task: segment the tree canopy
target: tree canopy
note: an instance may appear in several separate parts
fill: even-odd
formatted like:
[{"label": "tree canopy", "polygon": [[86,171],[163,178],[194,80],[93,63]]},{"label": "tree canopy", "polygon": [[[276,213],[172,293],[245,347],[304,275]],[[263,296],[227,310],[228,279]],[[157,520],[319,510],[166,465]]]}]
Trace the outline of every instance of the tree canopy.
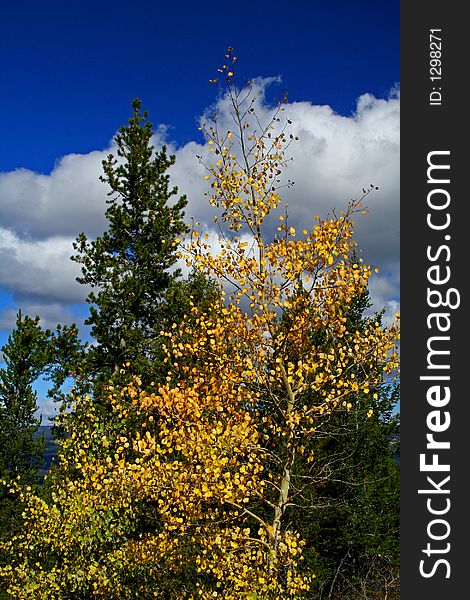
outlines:
[{"label": "tree canopy", "polygon": [[[211,204],[220,210],[221,236],[217,253],[209,246],[208,235],[196,223],[186,238],[177,214],[164,220],[171,233],[158,248],[172,251],[158,266],[171,266],[177,251],[202,277],[214,279],[217,290],[203,306],[189,296],[187,317],[160,331],[165,378],[151,385],[134,370],[144,363],[128,355],[134,347],[147,357],[147,341],[154,331],[154,303],[134,287],[134,275],[141,267],[139,237],[133,242],[131,223],[154,228],[153,214],[129,215],[132,188],[147,198],[152,185],[131,177],[149,161],[149,128],[142,128],[138,102],[129,127],[121,130],[122,157],[127,161],[134,151],[126,149],[131,142],[144,149],[123,169],[110,158],[106,178],[122,200],[110,206],[110,233],[90,244],[83,236],[77,242],[83,267],[83,280],[99,288],[88,300],[99,308],[89,317],[99,343],[97,353],[106,353],[109,372],[118,369],[120,379],[94,390],[94,397],[77,395],[60,456],[59,471],[45,500],[16,486],[12,491],[24,507],[23,531],[0,547],[10,561],[0,570],[9,594],[17,598],[181,598],[270,599],[307,597],[316,573],[302,567],[307,541],[299,527],[298,508],[318,481],[318,466],[315,460],[317,428],[331,415],[351,413],[365,399],[371,406],[387,375],[397,368],[397,324],[387,327],[373,318],[351,328],[350,305],[366,291],[372,268],[356,255],[353,215],[364,212],[363,197],[351,201],[344,211],[314,221],[301,232],[292,227],[279,209],[283,202],[277,182],[286,170],[289,122],[280,103],[269,123],[261,124],[255,114],[255,88],[238,89],[233,70],[234,58],[229,50],[223,72],[227,101],[231,104],[234,130],[221,131],[215,120],[202,126],[215,160],[207,165]],[[273,236],[267,218],[278,212],[278,232]],[[116,307],[120,327],[110,327],[111,307]],[[170,280],[153,278],[163,290]],[[132,302],[140,297],[147,315]],[[327,444],[320,450],[328,456]]]},{"label": "tree canopy", "polygon": [[147,113],[141,111],[141,100],[135,99],[132,104],[133,114],[126,126],[121,127],[115,138],[117,156],[110,154],[103,164],[104,174],[100,179],[109,186],[107,216],[108,230],[90,242],[84,233],[80,234],[74,244],[76,252],[72,259],[82,265],[82,276],[77,280],[94,288],[87,298],[91,313],[86,321],[97,343],[89,351],[89,370],[104,380],[129,360],[142,377],[151,379],[159,368],[154,356],[158,349],[158,342],[162,313],[161,309],[167,287],[180,276],[180,270],[174,267],[177,260],[174,239],[188,230],[183,221],[186,198],[182,196],[172,201],[177,195],[177,188],[170,188],[168,169],[175,161],[175,156],[168,156],[164,145],[158,153],[151,143],[153,132]]}]

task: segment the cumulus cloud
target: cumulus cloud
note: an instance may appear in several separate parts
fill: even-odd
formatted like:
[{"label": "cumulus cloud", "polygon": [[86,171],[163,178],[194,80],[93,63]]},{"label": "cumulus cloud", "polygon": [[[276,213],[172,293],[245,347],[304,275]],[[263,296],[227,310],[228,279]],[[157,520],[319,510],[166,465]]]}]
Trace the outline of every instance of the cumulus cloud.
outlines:
[{"label": "cumulus cloud", "polygon": [[371,312],[385,310],[384,319],[384,323],[389,325],[394,321],[394,317],[399,309],[399,298],[398,294],[399,288],[399,271],[397,267],[386,275],[381,275],[372,277],[369,284],[369,289],[371,300],[373,306]]},{"label": "cumulus cloud", "polygon": [[[23,315],[27,315],[33,318],[39,315],[40,319],[40,325],[44,328],[54,329],[58,323],[69,325],[75,323],[80,327],[83,323],[84,319],[73,312],[72,309],[59,303],[38,303],[27,301],[21,302],[21,308]],[[0,330],[12,331],[15,328],[18,310],[14,308],[9,307],[3,309],[0,313]]]},{"label": "cumulus cloud", "polygon": [[46,239],[33,240],[20,238],[14,231],[0,227],[0,281],[20,298],[51,303],[66,303],[79,302],[83,300],[88,290],[76,283],[75,278],[80,274],[80,267],[69,259],[73,251],[71,239],[63,236],[52,236]]},{"label": "cumulus cloud", "polygon": [[[399,291],[399,127],[400,106],[399,89],[393,89],[388,99],[378,99],[369,94],[362,95],[357,102],[356,111],[350,116],[337,115],[329,106],[317,106],[307,102],[293,102],[285,105],[285,116],[292,120],[290,132],[300,140],[290,146],[289,153],[293,159],[286,175],[296,183],[292,188],[283,190],[283,197],[289,204],[289,221],[295,228],[302,228],[313,222],[314,215],[326,216],[333,209],[345,208],[349,200],[362,194],[362,189],[372,183],[380,188],[367,197],[369,214],[356,217],[356,239],[365,259],[381,270],[371,281],[371,296],[377,309],[386,308],[389,314],[395,313]],[[194,159],[197,153],[207,164],[211,158],[208,145],[192,143],[174,150],[178,160],[172,170],[172,180],[189,198],[188,213],[209,227],[213,227],[213,211],[206,199],[207,186],[204,180],[205,168]],[[273,80],[256,80],[258,97],[255,106],[261,123],[269,122],[275,109],[267,105],[264,98],[266,88]],[[229,103],[223,97],[210,112],[217,112],[218,130],[233,129]],[[200,120],[210,120],[209,113]],[[269,233],[274,233],[274,220]]]},{"label": "cumulus cloud", "polygon": [[[291,145],[289,152],[293,159],[286,175],[295,182],[294,187],[284,191],[284,198],[289,204],[289,216],[292,225],[296,227],[312,222],[315,214],[325,215],[334,208],[344,208],[350,198],[361,194],[362,189],[373,183],[381,188],[369,197],[369,216],[357,220],[358,239],[367,259],[388,269],[398,261],[399,207],[399,97],[395,91],[388,100],[376,99],[368,93],[358,98],[356,112],[349,117],[338,115],[328,106],[317,106],[307,102],[293,102],[285,106],[285,116],[292,120],[291,132],[300,139]],[[210,162],[209,147],[192,143],[176,151],[177,162],[172,171],[172,181],[191,199],[187,211],[202,223],[212,223],[212,210],[204,196],[207,189],[203,177],[204,169],[194,158],[195,154],[201,155],[204,161]],[[264,91],[270,80],[262,80],[257,83],[259,95],[256,110],[261,122],[269,122],[274,110],[263,102]],[[228,102],[222,99],[215,108],[219,129],[233,128]]]},{"label": "cumulus cloud", "polygon": [[60,159],[50,175],[39,174],[26,169],[20,169],[0,174],[0,221],[4,227],[12,229],[19,235],[28,236],[34,239],[47,239],[58,235],[74,237],[83,230],[93,236],[101,232],[105,222],[104,215],[106,196],[106,188],[99,178],[102,171],[101,162],[109,151],[96,151],[85,155],[70,154]]},{"label": "cumulus cloud", "polygon": [[[292,102],[285,105],[285,113],[292,121],[291,132],[300,138],[288,150],[293,159],[287,175],[296,185],[284,193],[284,199],[288,201],[290,225],[302,228],[311,223],[315,214],[325,216],[332,208],[343,209],[350,198],[361,193],[362,188],[372,183],[381,188],[368,198],[369,214],[357,219],[357,238],[365,259],[381,269],[381,276],[371,281],[371,294],[378,308],[394,308],[398,299],[399,171],[399,95],[394,91],[388,99],[379,99],[365,93],[358,99],[355,113],[349,116],[338,115],[328,106],[318,106],[308,102]],[[83,300],[88,290],[74,281],[80,267],[69,260],[73,240],[81,230],[91,239],[104,230],[107,187],[99,179],[102,161],[108,153],[116,151],[111,147],[84,155],[71,154],[61,158],[49,176],[22,169],[0,174],[0,286],[11,293],[16,304],[45,308],[47,322],[58,322],[71,313],[72,305]],[[209,145],[192,141],[181,147],[168,144],[168,150],[176,155],[176,163],[171,170],[171,183],[188,196],[187,219],[193,217],[208,229],[214,241],[213,211],[206,199],[205,170],[195,156],[200,155],[209,163]],[[257,80],[257,113],[262,122],[268,122],[274,109],[265,102],[265,88],[274,80]],[[220,127],[231,127],[228,102],[221,98],[215,107]],[[160,129],[153,139],[158,148],[165,140],[165,129]],[[5,312],[0,318],[0,327],[11,323],[11,314]]]}]

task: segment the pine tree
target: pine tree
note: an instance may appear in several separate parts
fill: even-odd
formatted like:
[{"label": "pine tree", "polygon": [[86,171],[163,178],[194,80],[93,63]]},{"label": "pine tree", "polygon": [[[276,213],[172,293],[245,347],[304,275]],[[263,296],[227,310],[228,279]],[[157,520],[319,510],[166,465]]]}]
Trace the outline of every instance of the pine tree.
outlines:
[{"label": "pine tree", "polygon": [[302,528],[307,542],[304,554],[305,568],[315,571],[317,577],[312,598],[321,599],[392,598],[399,598],[399,518],[400,496],[399,467],[396,460],[399,420],[392,412],[398,397],[398,387],[389,386],[378,392],[372,413],[370,398],[361,396],[352,411],[333,414],[316,446],[316,465],[318,480],[303,500],[310,508],[307,514],[298,512],[296,525]]},{"label": "pine tree", "polygon": [[[299,478],[310,477],[312,484],[303,490],[294,503],[300,508],[294,509],[293,522],[303,534],[307,542],[304,553],[304,568],[317,574],[311,597],[317,599],[344,599],[364,597],[399,597],[399,507],[400,497],[399,468],[396,458],[399,451],[399,417],[394,410],[399,398],[399,386],[391,382],[371,388],[367,394],[359,393],[355,403],[317,420],[316,435],[312,442],[313,462],[298,468]],[[351,301],[346,314],[346,326],[349,331],[365,331],[371,323],[383,321],[381,313],[367,318],[364,313],[371,308],[369,291],[365,292]],[[315,344],[326,342],[316,333]],[[367,375],[357,373],[358,382]]]},{"label": "pine tree", "polygon": [[136,98],[132,104],[134,113],[127,126],[121,127],[115,138],[118,159],[111,154],[103,163],[104,175],[100,179],[110,187],[107,212],[108,230],[90,242],[84,233],[80,234],[74,244],[77,254],[71,258],[82,265],[82,276],[77,279],[81,284],[88,284],[95,288],[86,299],[90,307],[90,315],[86,322],[98,344],[90,350],[91,371],[104,380],[121,368],[124,362],[131,361],[134,372],[140,373],[144,380],[151,379],[158,373],[158,362],[152,361],[158,353],[161,310],[167,288],[181,273],[174,267],[176,260],[175,238],[186,232],[187,228],[183,222],[183,209],[187,202],[184,195],[170,205],[171,198],[177,195],[177,188],[170,189],[167,170],[175,161],[175,157],[167,155],[165,146],[156,154],[151,144],[152,128],[146,112],[141,113],[141,102]]},{"label": "pine tree", "polygon": [[0,370],[0,477],[10,479],[20,476],[21,480],[27,483],[36,482],[36,474],[43,461],[44,443],[37,433],[42,420],[34,415],[38,412],[37,393],[32,386],[41,379],[52,384],[47,395],[62,402],[65,407],[68,394],[66,389],[69,379],[82,375],[84,371],[84,346],[78,337],[78,330],[75,325],[57,325],[54,331],[41,328],[39,316],[32,317],[25,315],[19,309],[15,327],[2,349],[6,367]]},{"label": "pine tree", "polygon": [[38,317],[34,318],[23,316],[20,310],[17,315],[16,328],[9,337],[6,345],[1,348],[7,368],[0,370],[0,475],[4,478],[15,478],[19,475],[25,482],[32,482],[42,459],[44,445],[43,440],[35,435],[41,422],[35,415],[38,408],[37,401],[37,392],[33,390],[32,385],[42,372],[49,359],[48,342],[48,334],[41,329]]},{"label": "pine tree", "polygon": [[37,406],[37,393],[33,389],[32,384],[41,373],[47,360],[47,336],[39,325],[39,318],[32,319],[18,311],[16,328],[9,337],[7,342],[1,349],[6,366],[0,370],[0,539],[12,534],[20,528],[22,507],[8,492],[9,487],[14,481],[23,485],[34,484],[37,480],[37,473],[43,461],[45,441],[37,434],[41,419],[36,417]]}]

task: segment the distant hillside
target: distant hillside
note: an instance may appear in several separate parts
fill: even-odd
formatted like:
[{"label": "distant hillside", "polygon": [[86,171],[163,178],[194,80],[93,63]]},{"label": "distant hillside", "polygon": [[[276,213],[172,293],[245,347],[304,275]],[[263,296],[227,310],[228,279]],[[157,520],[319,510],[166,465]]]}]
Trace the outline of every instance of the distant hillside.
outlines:
[{"label": "distant hillside", "polygon": [[47,425],[41,425],[38,429],[36,434],[39,438],[43,434],[46,444],[44,458],[44,466],[40,469],[38,473],[41,481],[43,480],[44,476],[51,466],[52,463],[56,461],[59,446],[57,441],[54,439],[53,434],[52,427]]}]

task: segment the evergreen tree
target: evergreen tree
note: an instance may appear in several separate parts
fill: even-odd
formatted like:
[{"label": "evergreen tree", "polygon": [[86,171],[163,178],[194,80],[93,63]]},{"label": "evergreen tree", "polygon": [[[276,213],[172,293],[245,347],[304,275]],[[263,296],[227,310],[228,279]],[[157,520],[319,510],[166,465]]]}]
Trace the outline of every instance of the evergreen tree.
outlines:
[{"label": "evergreen tree", "polygon": [[8,478],[20,476],[25,482],[35,482],[37,469],[42,465],[44,445],[37,432],[41,419],[34,416],[37,410],[37,394],[32,385],[41,378],[52,383],[47,395],[62,402],[65,407],[68,396],[64,386],[70,381],[84,375],[85,371],[84,361],[86,345],[81,343],[76,326],[58,325],[54,331],[41,328],[39,315],[34,318],[24,315],[20,309],[17,315],[16,327],[1,350],[6,364],[5,368],[0,370],[0,476]]},{"label": "evergreen tree", "polygon": [[175,161],[175,157],[167,155],[165,146],[156,154],[151,144],[152,128],[146,112],[141,113],[141,102],[136,98],[132,104],[134,113],[127,126],[121,127],[115,138],[118,158],[110,154],[103,164],[104,174],[101,178],[110,188],[107,212],[108,230],[90,242],[84,233],[80,234],[74,244],[77,254],[71,258],[82,265],[82,275],[77,281],[95,288],[89,295],[90,315],[86,322],[91,328],[91,333],[98,343],[89,352],[91,372],[105,381],[127,361],[131,361],[134,372],[141,374],[145,382],[158,375],[158,362],[154,360],[158,350],[162,314],[161,309],[168,287],[180,274],[178,269],[171,270],[177,261],[175,239],[187,231],[183,218],[183,209],[187,202],[183,195],[170,205],[171,198],[177,195],[177,188],[170,189],[167,170]]},{"label": "evergreen tree", "polygon": [[43,440],[35,435],[41,422],[35,415],[37,408],[37,392],[33,390],[32,385],[43,372],[49,358],[48,335],[39,325],[39,317],[32,319],[18,311],[16,329],[12,332],[2,349],[6,367],[0,370],[0,473],[2,477],[15,478],[19,475],[25,482],[32,482],[43,457]]},{"label": "evergreen tree", "polygon": [[39,325],[39,318],[32,319],[18,311],[16,328],[9,337],[7,342],[1,349],[6,366],[0,370],[0,540],[18,530],[21,520],[22,506],[8,494],[8,489],[13,480],[19,480],[22,485],[33,484],[37,481],[37,472],[43,462],[44,448],[44,439],[37,434],[41,419],[35,416],[37,409],[37,393],[32,389],[32,384],[42,372],[47,361],[48,349],[47,335]]},{"label": "evergreen tree", "polygon": [[[299,456],[299,481],[309,477],[311,485],[304,487],[294,502],[292,520],[308,542],[304,552],[305,568],[317,573],[316,582],[311,594],[312,599],[347,600],[359,598],[399,597],[399,509],[400,495],[398,455],[399,451],[399,417],[394,411],[399,398],[399,388],[395,383],[370,389],[368,394],[358,393],[355,403],[324,417],[317,417],[316,434],[312,441],[314,460],[310,465]],[[381,313],[368,318],[364,314],[371,305],[368,291],[352,300],[346,315],[346,326],[349,331],[364,331],[370,322],[381,322]],[[328,344],[318,331],[315,335],[315,344]],[[356,375],[358,382],[365,376],[359,369]]]}]

